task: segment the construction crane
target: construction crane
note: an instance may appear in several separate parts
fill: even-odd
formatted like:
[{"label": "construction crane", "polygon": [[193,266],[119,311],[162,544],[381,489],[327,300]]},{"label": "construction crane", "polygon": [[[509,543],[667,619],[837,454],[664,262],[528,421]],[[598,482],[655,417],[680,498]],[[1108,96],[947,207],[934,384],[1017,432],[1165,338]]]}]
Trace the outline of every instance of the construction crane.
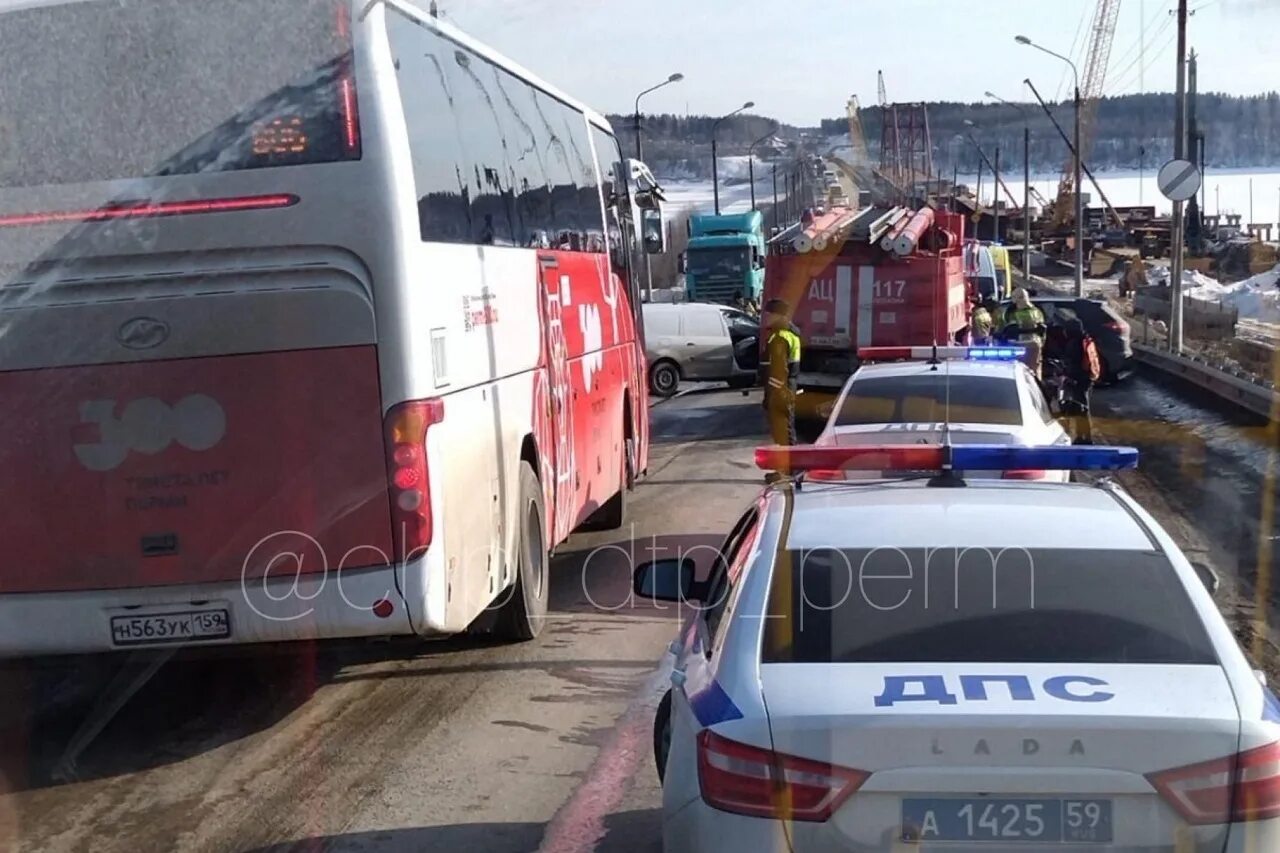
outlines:
[{"label": "construction crane", "polygon": [[857,95],[852,95],[849,100],[847,106],[850,135],[854,162],[860,165],[870,166],[870,158],[860,117],[861,109]]},{"label": "construction crane", "polygon": [[[1083,78],[1080,82],[1080,158],[1087,159],[1093,145],[1099,100],[1102,94],[1120,8],[1120,0],[1098,0],[1090,30],[1090,37]],[[1074,216],[1074,193],[1080,190],[1074,184],[1074,158],[1069,156],[1062,173],[1052,221],[1053,227],[1060,228],[1072,223]]]},{"label": "construction crane", "polygon": [[882,124],[879,171],[890,181],[908,193],[919,182],[929,180],[933,174],[932,147],[926,106],[922,103],[888,103],[883,72],[878,71],[878,95]]}]

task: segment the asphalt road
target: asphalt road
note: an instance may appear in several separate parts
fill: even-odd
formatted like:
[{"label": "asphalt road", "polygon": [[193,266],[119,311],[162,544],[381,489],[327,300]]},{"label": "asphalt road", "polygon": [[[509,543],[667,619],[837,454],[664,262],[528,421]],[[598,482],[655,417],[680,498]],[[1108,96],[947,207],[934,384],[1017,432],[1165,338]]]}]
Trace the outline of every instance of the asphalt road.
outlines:
[{"label": "asphalt road", "polygon": [[[760,475],[749,463],[761,426],[757,398],[719,389],[697,388],[651,409],[655,442],[650,474],[632,496],[627,530],[572,538],[554,561],[551,625],[538,643],[507,647],[468,640],[311,644],[175,657],[152,674],[145,660],[114,659],[0,669],[0,850],[89,851],[209,850],[214,851],[474,851],[486,853],[659,851],[659,793],[651,755],[651,713],[667,682],[661,659],[680,616],[629,600],[629,566],[658,554],[687,548],[703,564],[759,485]],[[1099,430],[1106,438],[1140,445],[1145,466],[1123,480],[1193,556],[1215,562],[1227,581],[1221,603],[1244,643],[1276,678],[1274,553],[1265,549],[1278,530],[1263,501],[1273,458],[1265,437],[1250,423],[1142,377],[1098,394]],[[112,693],[128,697],[121,708],[101,704]],[[68,746],[83,745],[73,766],[65,761]]]},{"label": "asphalt road", "polygon": [[[116,658],[46,666],[10,665],[0,675],[0,850],[61,851],[370,851],[659,851],[658,785],[651,754],[652,713],[667,680],[660,666],[679,616],[629,601],[631,562],[690,547],[701,566],[760,486],[761,474],[750,466],[760,409],[739,393],[695,391],[652,408],[654,443],[650,474],[631,496],[628,529],[572,538],[553,561],[552,622],[536,644],[496,645],[467,641],[302,644],[215,655],[179,655],[148,676],[147,661]],[[62,759],[82,725],[106,720],[70,769]],[[118,711],[97,704],[112,692],[128,698]]]}]

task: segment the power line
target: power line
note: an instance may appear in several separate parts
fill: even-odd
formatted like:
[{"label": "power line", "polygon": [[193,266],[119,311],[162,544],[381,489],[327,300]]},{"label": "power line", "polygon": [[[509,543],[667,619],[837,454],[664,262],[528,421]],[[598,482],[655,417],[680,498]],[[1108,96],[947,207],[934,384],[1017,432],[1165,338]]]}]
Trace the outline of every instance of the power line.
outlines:
[{"label": "power line", "polygon": [[1178,36],[1176,29],[1172,29],[1160,46],[1151,51],[1151,57],[1142,68],[1132,70],[1117,81],[1110,91],[1116,95],[1135,83],[1142,74],[1146,74],[1156,63],[1169,59],[1166,52]]},{"label": "power line", "polygon": [[[1081,32],[1084,26],[1085,21],[1088,16],[1088,7],[1082,9],[1081,15],[1075,35],[1073,39],[1071,47],[1067,54],[1075,59],[1077,58],[1075,55]],[[1061,100],[1061,94],[1067,79],[1067,69],[1064,68],[1056,91],[1054,101]]]},{"label": "power line", "polygon": [[1146,33],[1151,27],[1155,26],[1158,20],[1163,18],[1167,24],[1169,16],[1163,14],[1166,10],[1162,3],[1148,21],[1140,21],[1141,29],[1138,36],[1120,56],[1112,61],[1112,67],[1117,66],[1129,59],[1140,50],[1147,38]]},{"label": "power line", "polygon": [[1152,46],[1160,36],[1170,30],[1169,19],[1166,19],[1163,25],[1157,28],[1145,46],[1143,51],[1138,53],[1122,67],[1117,68],[1111,73],[1112,80],[1117,82],[1130,76],[1130,72],[1136,67],[1140,67],[1144,70],[1150,66],[1150,60],[1149,56],[1152,52]]},{"label": "power line", "polygon": [[1135,73],[1131,70],[1137,66],[1136,60],[1122,71],[1118,73],[1117,82],[1108,87],[1112,94],[1118,94],[1124,89],[1136,82],[1139,78],[1157,62],[1165,58],[1161,54],[1171,45],[1177,34],[1177,30],[1164,27],[1158,33],[1168,29],[1169,33],[1160,46],[1150,51],[1150,58]]}]

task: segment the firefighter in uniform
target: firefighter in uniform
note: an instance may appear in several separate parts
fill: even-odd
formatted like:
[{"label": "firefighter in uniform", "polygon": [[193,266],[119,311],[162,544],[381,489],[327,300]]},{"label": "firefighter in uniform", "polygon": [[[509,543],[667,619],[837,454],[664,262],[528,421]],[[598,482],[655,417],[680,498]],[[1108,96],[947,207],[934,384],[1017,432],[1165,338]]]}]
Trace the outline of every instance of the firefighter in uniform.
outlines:
[{"label": "firefighter in uniform", "polygon": [[[1025,362],[1037,378],[1041,379],[1042,352],[1045,341],[1046,328],[1044,313],[1033,304],[1026,289],[1020,287],[1014,292],[1012,305],[1003,319],[1006,331],[1005,337],[1022,345],[1026,349]],[[1011,327],[1016,327],[1011,333],[1007,330]]]},{"label": "firefighter in uniform", "polygon": [[764,356],[760,365],[764,388],[764,405],[773,442],[778,445],[794,445],[796,441],[795,412],[801,349],[800,335],[789,319],[790,308],[782,299],[772,299],[763,307],[762,328],[766,337]]},{"label": "firefighter in uniform", "polygon": [[985,346],[991,343],[994,319],[988,305],[988,301],[975,301],[971,315],[970,328],[972,344],[979,346]]}]

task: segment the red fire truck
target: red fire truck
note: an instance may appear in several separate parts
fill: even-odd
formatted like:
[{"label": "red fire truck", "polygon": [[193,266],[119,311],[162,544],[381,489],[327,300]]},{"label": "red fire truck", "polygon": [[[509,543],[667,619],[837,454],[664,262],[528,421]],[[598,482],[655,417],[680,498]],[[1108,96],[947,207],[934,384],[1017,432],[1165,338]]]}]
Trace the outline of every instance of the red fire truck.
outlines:
[{"label": "red fire truck", "polygon": [[796,412],[801,419],[826,418],[832,399],[858,365],[858,347],[947,344],[963,336],[968,324],[968,304],[963,262],[964,216],[927,207],[917,210],[871,208],[860,211],[837,208],[774,238],[767,264],[764,299],[782,298],[790,308],[803,343],[799,385],[803,391]]}]

